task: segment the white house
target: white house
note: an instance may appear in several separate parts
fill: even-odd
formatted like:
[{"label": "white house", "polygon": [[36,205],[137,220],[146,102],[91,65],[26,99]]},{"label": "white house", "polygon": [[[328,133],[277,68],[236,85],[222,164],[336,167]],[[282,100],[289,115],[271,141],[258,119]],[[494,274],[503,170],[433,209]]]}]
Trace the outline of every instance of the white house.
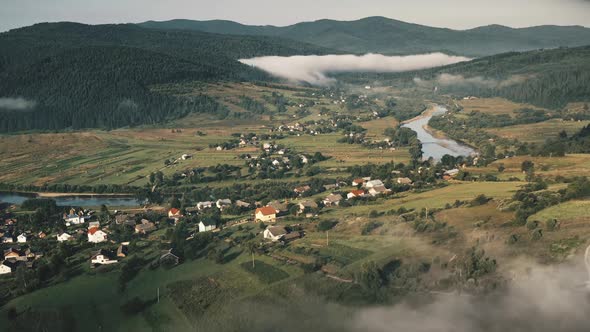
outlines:
[{"label": "white house", "polygon": [[276,226],[272,227],[268,227],[268,228],[264,230],[263,235],[264,239],[268,239],[274,242],[279,241],[283,236],[287,234],[287,232],[284,227],[279,226]]},{"label": "white house", "polygon": [[329,195],[323,200],[324,205],[327,206],[335,206],[339,205],[340,201],[342,200],[342,196],[339,194],[333,194],[333,193]]},{"label": "white house", "polygon": [[197,203],[197,206],[196,206],[198,210],[202,210],[204,209],[211,208],[213,206],[213,202],[209,201],[204,201],[206,202],[201,202]]},{"label": "white house", "polygon": [[0,265],[0,275],[7,274],[11,273],[12,272],[12,268],[4,263],[3,261]]},{"label": "white house", "polygon": [[221,210],[229,206],[231,206],[232,202],[230,199],[218,199],[216,202],[216,206]]},{"label": "white house", "polygon": [[311,200],[305,200],[299,203],[299,212],[301,213],[305,212],[306,209],[314,209],[318,208],[318,204]]},{"label": "white house", "polygon": [[215,230],[217,227],[217,225],[215,223],[207,221],[200,221],[198,225],[199,229],[199,232],[203,232]]},{"label": "white house", "polygon": [[380,180],[369,180],[371,181],[367,181],[364,185],[367,189],[370,189],[376,187],[383,187],[384,185],[382,181]]},{"label": "white house", "polygon": [[67,233],[63,233],[59,235],[57,235],[57,241],[59,242],[63,242],[68,241],[73,237]]},{"label": "white house", "polygon": [[98,228],[94,227],[89,229],[87,235],[88,233],[88,242],[95,243],[99,243],[107,241],[107,234]]},{"label": "white house", "polygon": [[268,206],[265,207],[257,208],[255,212],[255,221],[266,222],[276,222],[276,217],[277,211],[275,208]]},{"label": "white house", "polygon": [[399,184],[403,184],[408,185],[412,184],[412,180],[410,178],[404,177],[400,177],[395,181]]},{"label": "white house", "polygon": [[85,222],[85,217],[78,214],[70,214],[63,217],[66,223],[66,226],[77,225],[81,224]]},{"label": "white house", "polygon": [[111,259],[107,253],[103,250],[100,250],[96,252],[91,256],[91,265],[95,265],[96,264],[101,265],[105,265],[117,263],[119,261]]},{"label": "white house", "polygon": [[171,208],[168,213],[168,217],[176,222],[182,217],[181,211],[179,209],[175,208]]},{"label": "white house", "polygon": [[26,243],[27,241],[27,235],[24,233],[23,233],[17,236],[17,242],[20,243]]},{"label": "white house", "polygon": [[369,191],[368,191],[370,195],[374,197],[383,194],[387,194],[391,192],[391,189],[388,189],[384,186],[377,186],[370,188]]}]

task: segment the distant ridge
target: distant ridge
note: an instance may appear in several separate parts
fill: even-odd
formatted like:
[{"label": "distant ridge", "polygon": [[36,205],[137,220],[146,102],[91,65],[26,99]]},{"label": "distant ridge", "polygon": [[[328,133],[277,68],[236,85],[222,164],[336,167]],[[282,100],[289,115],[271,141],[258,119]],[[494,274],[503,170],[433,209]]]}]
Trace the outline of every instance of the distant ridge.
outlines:
[{"label": "distant ridge", "polygon": [[180,19],[160,22],[150,21],[137,24],[141,27],[155,29],[200,31],[219,34],[271,36],[286,38],[351,53],[411,54],[438,51],[473,56],[482,56],[514,51],[523,51],[564,46],[572,47],[590,45],[590,29],[579,26],[554,26],[550,25],[524,28],[514,28],[498,25],[491,25],[465,30],[456,30],[432,27],[404,22],[383,17],[369,17],[353,21],[340,21],[325,19],[312,22],[305,22],[283,27],[246,25],[231,21],[223,20],[197,21]]}]

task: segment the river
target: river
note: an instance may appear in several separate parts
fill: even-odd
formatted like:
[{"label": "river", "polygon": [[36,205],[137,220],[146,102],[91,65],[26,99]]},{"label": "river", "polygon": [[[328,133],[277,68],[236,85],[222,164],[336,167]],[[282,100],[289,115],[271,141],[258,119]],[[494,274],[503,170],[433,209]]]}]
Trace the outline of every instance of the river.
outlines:
[{"label": "river", "polygon": [[444,106],[436,105],[433,111],[431,110],[426,112],[422,115],[406,122],[402,127],[410,128],[417,133],[417,137],[422,142],[423,159],[425,160],[431,157],[436,160],[439,160],[446,154],[454,156],[467,156],[477,153],[474,149],[466,145],[445,137],[445,138],[433,136],[427,129],[427,125],[430,119],[434,116],[438,116],[444,114],[448,111]]},{"label": "river", "polygon": [[[118,207],[134,207],[142,205],[138,200],[131,196],[87,195],[77,195],[74,193],[70,195],[51,197],[47,197],[56,201],[57,205],[62,206],[94,207],[103,205]],[[41,197],[36,194],[28,193],[0,192],[0,203],[20,204],[30,198]]]}]

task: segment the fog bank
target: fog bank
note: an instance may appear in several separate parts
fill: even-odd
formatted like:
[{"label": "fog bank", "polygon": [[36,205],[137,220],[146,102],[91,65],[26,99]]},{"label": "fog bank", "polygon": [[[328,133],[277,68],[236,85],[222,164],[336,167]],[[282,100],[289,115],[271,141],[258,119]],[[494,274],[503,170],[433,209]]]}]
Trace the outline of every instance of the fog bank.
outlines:
[{"label": "fog bank", "polygon": [[33,109],[36,105],[37,104],[33,101],[28,100],[21,97],[16,98],[4,97],[0,97],[0,109],[13,110],[28,110]]},{"label": "fog bank", "polygon": [[518,75],[513,75],[506,79],[502,80],[487,78],[481,76],[467,77],[467,78],[461,75],[456,75],[444,73],[431,80],[424,80],[418,77],[414,78],[414,81],[416,85],[424,87],[430,87],[438,85],[445,87],[474,87],[491,89],[492,88],[502,88],[521,83],[530,78],[530,76]]},{"label": "fog bank", "polygon": [[378,54],[354,55],[297,56],[284,57],[278,56],[270,56],[247,59],[241,59],[240,62],[258,68],[275,76],[295,82],[305,82],[316,85],[324,85],[334,82],[334,79],[329,77],[329,73],[348,72],[400,72],[424,69],[442,66],[470,60],[469,58],[458,56],[451,56],[441,53],[402,56],[386,56]]}]

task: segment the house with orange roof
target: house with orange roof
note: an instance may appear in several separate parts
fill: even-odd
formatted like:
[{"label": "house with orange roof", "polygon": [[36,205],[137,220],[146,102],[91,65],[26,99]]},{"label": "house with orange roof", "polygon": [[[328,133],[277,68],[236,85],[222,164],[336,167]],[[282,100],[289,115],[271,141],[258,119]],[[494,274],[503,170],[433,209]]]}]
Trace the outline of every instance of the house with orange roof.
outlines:
[{"label": "house with orange roof", "polygon": [[360,189],[356,190],[353,190],[347,194],[347,199],[350,199],[362,197],[366,196],[366,192],[364,190]]},{"label": "house with orange roof", "polygon": [[264,206],[266,207],[257,208],[255,211],[255,221],[258,222],[269,222],[273,223],[276,222],[276,216],[278,212],[275,208],[268,206]]}]

